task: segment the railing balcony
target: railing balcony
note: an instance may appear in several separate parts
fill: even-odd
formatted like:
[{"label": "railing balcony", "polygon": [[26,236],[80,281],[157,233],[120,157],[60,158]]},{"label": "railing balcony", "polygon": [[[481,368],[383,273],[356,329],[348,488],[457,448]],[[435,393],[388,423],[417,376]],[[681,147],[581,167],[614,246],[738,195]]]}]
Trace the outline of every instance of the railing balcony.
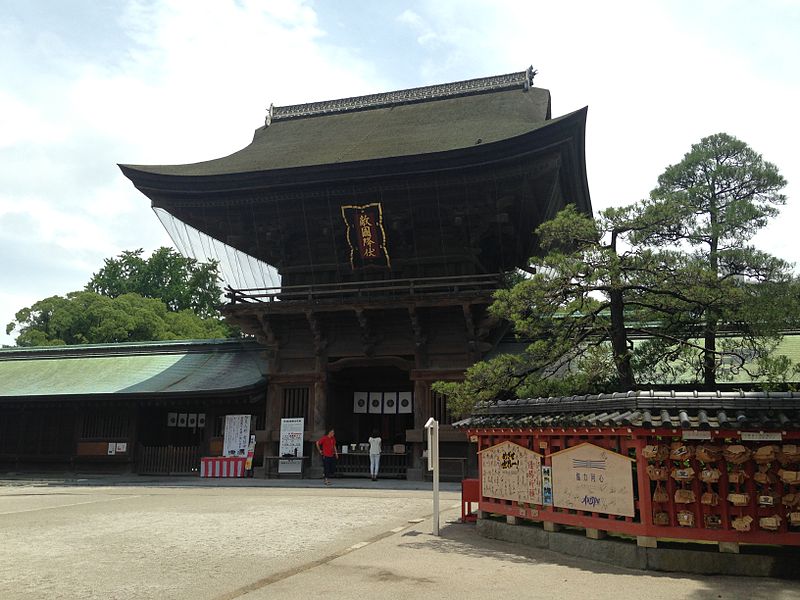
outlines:
[{"label": "railing balcony", "polygon": [[408,298],[432,295],[455,295],[481,293],[488,294],[502,286],[502,276],[498,274],[382,280],[260,288],[235,289],[227,286],[225,295],[230,304],[288,302],[322,302],[331,303],[356,300],[363,301]]}]

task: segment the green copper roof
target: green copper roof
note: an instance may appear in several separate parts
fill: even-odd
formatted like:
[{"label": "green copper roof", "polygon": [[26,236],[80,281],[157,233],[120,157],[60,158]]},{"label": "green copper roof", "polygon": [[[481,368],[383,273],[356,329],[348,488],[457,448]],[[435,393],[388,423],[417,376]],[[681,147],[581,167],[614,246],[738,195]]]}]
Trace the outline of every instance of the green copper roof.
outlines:
[{"label": "green copper roof", "polygon": [[0,398],[117,394],[143,395],[152,394],[217,393],[248,389],[265,385],[265,364],[260,346],[241,341],[215,340],[199,342],[160,342],[156,343],[74,346],[22,349],[15,348],[0,350]]},{"label": "green copper roof", "polygon": [[544,89],[531,87],[532,73],[523,72],[509,75],[347,99],[272,109],[266,125],[256,130],[252,144],[226,157],[193,164],[165,166],[122,165],[126,169],[160,175],[191,176],[210,176],[264,171],[444,152],[505,140],[554,124],[561,119],[550,120],[550,93]]}]

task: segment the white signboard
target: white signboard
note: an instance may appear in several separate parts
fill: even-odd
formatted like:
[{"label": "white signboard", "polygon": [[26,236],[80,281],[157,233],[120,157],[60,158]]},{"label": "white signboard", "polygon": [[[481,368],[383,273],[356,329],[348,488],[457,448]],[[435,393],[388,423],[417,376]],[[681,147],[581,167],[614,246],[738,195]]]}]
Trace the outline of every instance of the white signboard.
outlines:
[{"label": "white signboard", "polygon": [[741,432],[740,436],[742,441],[782,441],[782,436],[781,432]]},{"label": "white signboard", "polygon": [[228,457],[246,457],[249,440],[251,415],[226,415],[223,450],[223,456]]},{"label": "white signboard", "polygon": [[[302,457],[303,453],[304,418],[285,418],[281,420],[279,451],[279,456],[295,456]],[[302,465],[301,460],[279,460],[278,469],[278,473],[301,473]]]},{"label": "white signboard", "polygon": [[682,433],[682,440],[711,440],[711,432],[707,430],[700,430],[696,431],[692,430],[683,430]]},{"label": "white signboard", "polygon": [[505,441],[480,451],[482,495],[493,498],[517,501],[517,502],[541,505],[543,503],[542,496],[542,456],[510,441]]},{"label": "white signboard", "polygon": [[382,413],[382,400],[383,392],[369,392],[369,405],[368,412],[378,414]]},{"label": "white signboard", "polygon": [[366,413],[367,411],[368,400],[369,392],[354,392],[354,413]]},{"label": "white signboard", "polygon": [[383,410],[384,414],[395,414],[397,411],[397,392],[383,392]]},{"label": "white signboard", "polygon": [[583,511],[634,517],[634,499],[632,475],[632,467],[633,459],[589,443],[585,443],[560,451],[551,455],[553,486],[553,506]]},{"label": "white signboard", "polygon": [[408,391],[404,392],[398,392],[398,407],[397,412],[403,414],[409,414],[413,412],[413,397],[412,392]]}]

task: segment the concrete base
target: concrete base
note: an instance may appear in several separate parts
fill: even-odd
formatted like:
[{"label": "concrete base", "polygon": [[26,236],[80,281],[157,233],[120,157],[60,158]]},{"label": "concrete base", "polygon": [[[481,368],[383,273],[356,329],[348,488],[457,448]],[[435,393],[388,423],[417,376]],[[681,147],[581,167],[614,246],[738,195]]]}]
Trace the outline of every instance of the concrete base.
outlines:
[{"label": "concrete base", "polygon": [[719,551],[722,553],[728,553],[739,554],[740,550],[740,546],[739,543],[733,542],[718,542]]},{"label": "concrete base", "polygon": [[588,528],[585,531],[586,538],[598,540],[606,537],[606,532],[602,530],[596,529]]},{"label": "concrete base", "polygon": [[637,546],[644,548],[657,548],[657,538],[648,536],[637,536],[636,539]]},{"label": "concrete base", "polygon": [[549,532],[536,525],[509,525],[500,521],[478,518],[476,532],[485,537],[558,552],[563,554],[634,569],[712,575],[778,577],[788,579],[800,579],[800,569],[795,568],[800,562],[800,548],[785,548],[774,554],[721,554],[715,545],[709,545],[707,550],[671,548],[641,547],[630,541],[612,538],[600,539],[591,539],[581,533],[559,532]]},{"label": "concrete base", "polygon": [[561,530],[561,525],[552,522],[546,521],[543,524],[544,530],[548,532],[557,532]]},{"label": "concrete base", "polygon": [[520,523],[520,520],[515,516],[510,515],[506,515],[506,523],[510,525],[516,525]]}]

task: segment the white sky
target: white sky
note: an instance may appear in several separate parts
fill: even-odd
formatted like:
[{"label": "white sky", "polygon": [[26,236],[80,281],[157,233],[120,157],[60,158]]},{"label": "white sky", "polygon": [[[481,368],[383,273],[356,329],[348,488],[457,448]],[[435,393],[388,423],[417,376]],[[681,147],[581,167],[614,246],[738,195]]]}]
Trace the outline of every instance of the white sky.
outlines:
[{"label": "white sky", "polygon": [[534,84],[552,91],[554,117],[589,105],[586,160],[594,210],[630,203],[646,196],[666,166],[678,161],[701,137],[723,131],[741,138],[778,167],[789,182],[787,207],[757,242],[762,249],[800,264],[800,244],[793,238],[800,223],[800,167],[796,145],[800,139],[800,0],[619,2],[574,2],[433,0],[427,1],[361,0],[194,0],[190,1],[0,0],[0,344],[13,342],[4,332],[16,311],[45,297],[81,289],[106,258],[125,250],[172,245],[145,198],[121,174],[115,163],[174,164],[220,157],[247,145],[264,118],[266,107],[378,92],[524,70],[529,64],[539,71]]}]

